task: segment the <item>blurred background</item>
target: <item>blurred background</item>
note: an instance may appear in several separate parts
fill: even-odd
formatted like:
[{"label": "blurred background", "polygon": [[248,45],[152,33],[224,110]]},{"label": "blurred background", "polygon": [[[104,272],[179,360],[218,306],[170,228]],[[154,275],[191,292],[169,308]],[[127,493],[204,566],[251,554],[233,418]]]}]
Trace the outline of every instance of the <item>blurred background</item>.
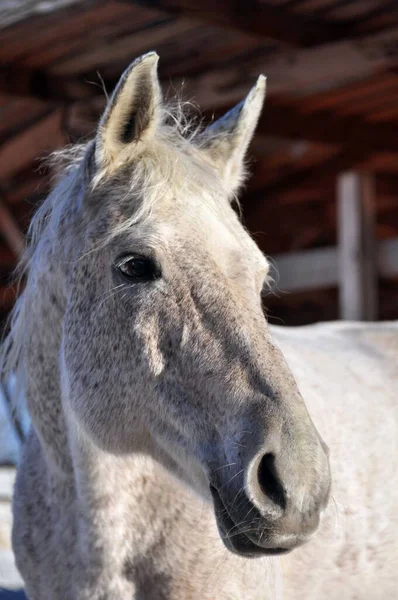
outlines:
[{"label": "blurred background", "polygon": [[[332,319],[380,320],[398,318],[398,0],[380,0],[0,0],[0,321],[3,325],[17,295],[11,276],[24,245],[24,236],[33,212],[48,191],[52,173],[37,160],[54,150],[91,135],[104,105],[106,91],[109,95],[122,71],[137,56],[154,48],[160,56],[160,75],[166,94],[182,90],[184,98],[199,106],[208,120],[221,115],[244,97],[260,72],[269,77],[266,106],[250,151],[252,176],[241,195],[244,222],[264,252],[273,258],[275,283],[263,300],[271,323],[291,326]],[[13,425],[7,400],[12,392],[12,382],[4,382],[0,405],[0,462],[15,462],[24,427],[23,417]],[[11,488],[7,475],[0,496],[7,504]]]},{"label": "blurred background", "polygon": [[166,94],[182,90],[183,97],[199,105],[205,118],[217,117],[243,98],[260,72],[268,76],[268,93],[265,109],[250,151],[252,176],[241,196],[244,221],[264,252],[273,258],[279,270],[274,288],[264,299],[271,322],[293,325],[340,318],[369,319],[392,319],[398,317],[398,185],[398,0],[101,0],[1,0],[0,11],[0,317],[3,321],[16,299],[11,277],[31,215],[48,190],[51,174],[40,165],[39,158],[60,147],[91,135],[105,102],[105,90],[110,93],[123,69],[138,55],[155,48],[160,56],[160,74]]}]

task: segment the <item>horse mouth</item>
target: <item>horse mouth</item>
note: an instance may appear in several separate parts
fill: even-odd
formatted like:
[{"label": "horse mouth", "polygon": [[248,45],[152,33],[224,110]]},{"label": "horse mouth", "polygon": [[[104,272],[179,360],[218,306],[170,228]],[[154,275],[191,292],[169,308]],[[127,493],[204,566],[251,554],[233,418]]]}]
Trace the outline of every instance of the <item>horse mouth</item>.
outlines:
[{"label": "horse mouth", "polygon": [[247,558],[254,558],[264,556],[271,556],[287,554],[292,549],[277,547],[264,547],[259,543],[255,543],[252,538],[248,537],[245,532],[239,530],[238,526],[231,517],[229,512],[221,498],[220,494],[214,486],[210,485],[210,490],[212,494],[214,506],[218,529],[222,540],[227,549],[234,553]]}]

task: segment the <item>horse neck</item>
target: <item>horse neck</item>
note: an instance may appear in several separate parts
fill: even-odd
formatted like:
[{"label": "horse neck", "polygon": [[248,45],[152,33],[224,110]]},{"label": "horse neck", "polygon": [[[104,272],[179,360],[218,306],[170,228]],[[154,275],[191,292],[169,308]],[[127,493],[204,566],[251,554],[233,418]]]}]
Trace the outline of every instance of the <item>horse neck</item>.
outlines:
[{"label": "horse neck", "polygon": [[142,538],[148,526],[147,516],[148,498],[154,482],[165,478],[160,468],[152,458],[136,453],[124,456],[116,456],[101,450],[77,428],[71,427],[70,438],[80,523],[81,545],[88,560],[102,562],[114,549],[123,560],[122,546],[135,547]]},{"label": "horse neck", "polygon": [[61,281],[55,272],[51,262],[45,259],[31,272],[25,293],[23,325],[25,343],[23,348],[24,362],[24,389],[28,410],[32,421],[32,425],[38,435],[49,467],[64,474],[70,473],[72,469],[66,422],[61,399],[61,392],[59,358],[61,339],[62,317],[64,312]]}]

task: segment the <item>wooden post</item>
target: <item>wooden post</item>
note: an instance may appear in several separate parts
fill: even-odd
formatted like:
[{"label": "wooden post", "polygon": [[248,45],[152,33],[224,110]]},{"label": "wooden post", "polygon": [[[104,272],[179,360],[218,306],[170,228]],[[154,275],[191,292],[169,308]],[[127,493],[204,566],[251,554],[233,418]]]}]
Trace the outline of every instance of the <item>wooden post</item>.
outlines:
[{"label": "wooden post", "polygon": [[339,272],[340,276],[340,318],[347,320],[375,320],[377,316],[377,253],[374,234],[374,181],[370,174],[354,172],[346,172],[339,175],[337,188],[338,217]]}]

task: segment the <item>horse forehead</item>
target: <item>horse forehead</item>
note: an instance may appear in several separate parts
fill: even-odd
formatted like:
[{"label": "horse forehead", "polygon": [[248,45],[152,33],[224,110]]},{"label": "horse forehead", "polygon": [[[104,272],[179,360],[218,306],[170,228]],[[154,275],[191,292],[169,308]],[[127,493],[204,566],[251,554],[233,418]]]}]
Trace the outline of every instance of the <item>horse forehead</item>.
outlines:
[{"label": "horse forehead", "polygon": [[230,271],[233,264],[237,268],[243,264],[256,271],[261,271],[268,268],[268,264],[264,256],[240,223],[230,207],[215,207],[211,204],[205,203],[198,203],[186,210],[180,208],[163,215],[153,215],[152,228],[154,236],[170,248],[182,246],[186,248],[192,247],[192,257],[199,246],[202,256],[204,251],[224,270]]},{"label": "horse forehead", "polygon": [[252,241],[238,221],[234,220],[234,216],[219,214],[210,210],[204,212],[204,224],[203,236],[207,248],[215,261],[221,264],[233,262],[244,262],[251,265],[255,268],[259,260],[259,252],[256,246],[251,244]]}]

